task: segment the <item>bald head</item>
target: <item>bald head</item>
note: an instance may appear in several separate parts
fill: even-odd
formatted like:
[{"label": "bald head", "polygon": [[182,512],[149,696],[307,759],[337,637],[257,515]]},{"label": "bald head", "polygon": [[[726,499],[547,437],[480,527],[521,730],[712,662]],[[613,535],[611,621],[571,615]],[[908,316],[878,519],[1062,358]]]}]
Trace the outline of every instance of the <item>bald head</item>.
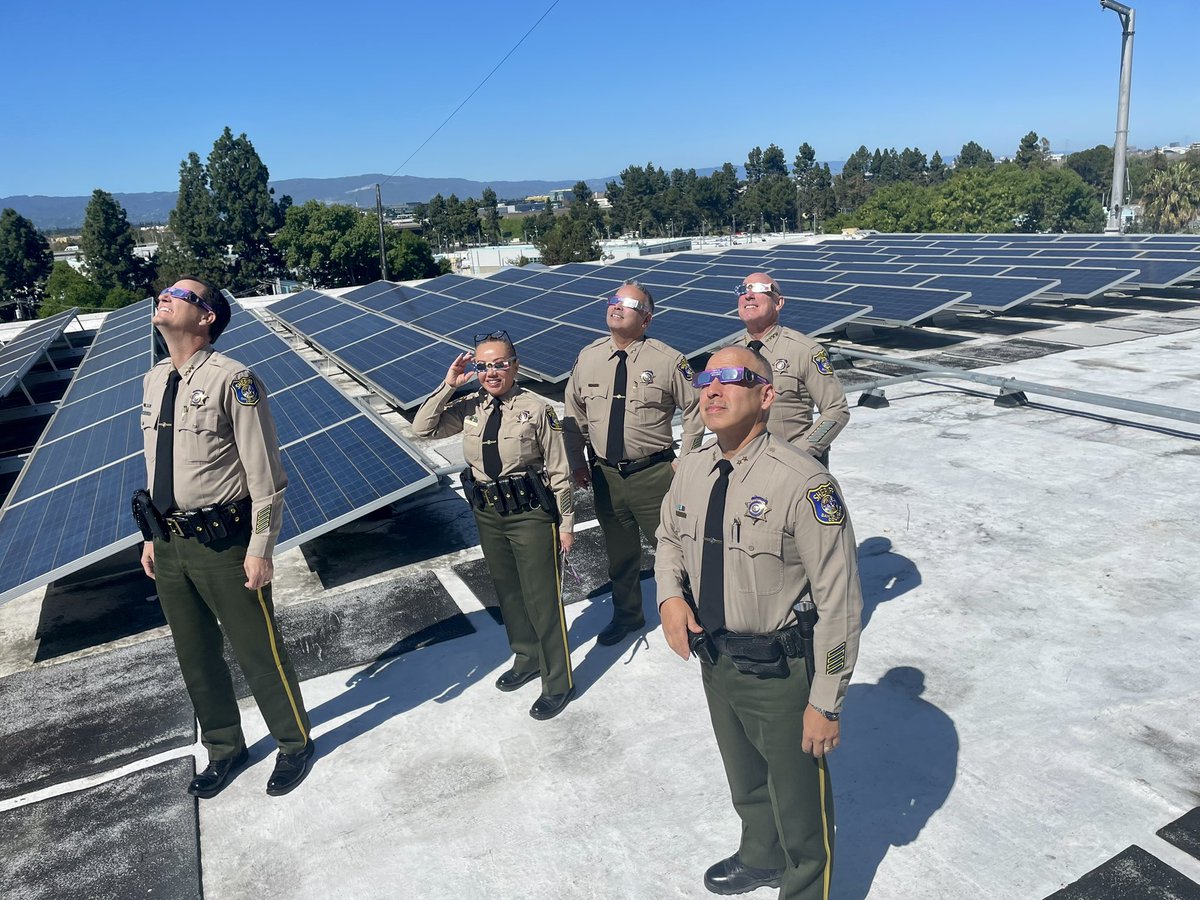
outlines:
[{"label": "bald head", "polygon": [[755,338],[759,338],[778,323],[780,312],[784,304],[784,299],[775,281],[768,273],[759,271],[746,276],[741,284],[746,291],[738,296],[738,314],[750,334]]},{"label": "bald head", "polygon": [[768,382],[772,382],[772,368],[765,358],[758,352],[740,344],[733,344],[720,349],[713,354],[708,361],[707,368],[714,369],[729,366],[743,366],[750,369],[765,378]]}]

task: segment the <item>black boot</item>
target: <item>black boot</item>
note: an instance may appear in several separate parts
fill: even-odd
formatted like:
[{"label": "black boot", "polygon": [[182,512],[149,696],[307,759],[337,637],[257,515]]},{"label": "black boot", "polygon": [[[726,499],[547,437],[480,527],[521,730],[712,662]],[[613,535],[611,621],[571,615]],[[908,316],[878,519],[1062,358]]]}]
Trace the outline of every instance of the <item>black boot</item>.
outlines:
[{"label": "black boot", "polygon": [[247,748],[243,746],[239,752],[233,756],[219,760],[210,760],[209,765],[192,780],[188,788],[188,793],[201,799],[211,799],[221,792],[224,788],[246,764],[249,758]]}]

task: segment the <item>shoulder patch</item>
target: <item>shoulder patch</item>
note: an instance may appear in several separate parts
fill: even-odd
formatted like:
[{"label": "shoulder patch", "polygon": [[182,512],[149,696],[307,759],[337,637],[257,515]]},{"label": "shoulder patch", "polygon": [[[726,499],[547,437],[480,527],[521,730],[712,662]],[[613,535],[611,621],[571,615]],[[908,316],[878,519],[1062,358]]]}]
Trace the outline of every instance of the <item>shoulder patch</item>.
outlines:
[{"label": "shoulder patch", "polygon": [[676,365],[676,369],[690,382],[694,379],[694,373],[686,359],[681,357]]},{"label": "shoulder patch", "polygon": [[241,406],[254,406],[259,402],[260,392],[254,377],[248,372],[236,378],[232,383],[232,387],[235,399]]},{"label": "shoulder patch", "polygon": [[844,504],[832,482],[825,482],[814,488],[806,491],[806,495],[812,507],[816,520],[823,525],[839,526],[844,523],[846,516]]},{"label": "shoulder patch", "polygon": [[829,376],[833,374],[833,367],[826,351],[821,349],[811,357],[815,366],[820,374]]},{"label": "shoulder patch", "polygon": [[547,406],[546,411],[548,424],[553,431],[563,432],[563,424],[552,407]]}]

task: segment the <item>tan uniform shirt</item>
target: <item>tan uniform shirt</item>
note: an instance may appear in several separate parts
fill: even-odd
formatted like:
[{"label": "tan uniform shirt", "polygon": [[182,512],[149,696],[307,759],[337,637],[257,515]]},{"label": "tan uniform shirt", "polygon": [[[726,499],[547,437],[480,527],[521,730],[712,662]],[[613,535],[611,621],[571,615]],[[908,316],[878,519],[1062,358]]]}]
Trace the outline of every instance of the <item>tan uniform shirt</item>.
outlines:
[{"label": "tan uniform shirt", "polygon": [[[174,412],[174,494],[177,509],[188,510],[250,498],[252,503],[248,556],[271,557],[282,523],[283,494],[287,481],[265,389],[248,368],[209,347],[195,352],[183,367]],[[144,397],[141,414],[148,484],[154,485],[159,412],[172,364],[168,357],[149,371],[144,379]]]},{"label": "tan uniform shirt", "polygon": [[[829,711],[839,710],[856,661],[861,625],[862,600],[854,532],[836,480],[818,461],[777,437],[764,432],[733,459],[724,515],[724,585],[726,628],[737,633],[767,633],[795,624],[794,606],[809,589],[820,616],[815,632],[816,672],[810,698],[813,705]],[[715,440],[682,461],[662,506],[655,569],[659,603],[681,595],[688,579],[694,596],[699,598],[704,529],[710,493],[718,475],[715,465],[722,456]]]},{"label": "tan uniform shirt", "polygon": [[[683,355],[658,340],[643,337],[627,346],[627,380],[624,440],[625,460],[638,460],[673,447],[672,422],[676,407],[683,411],[683,429],[680,456],[701,446],[705,429],[699,415],[699,395],[691,384],[692,371]],[[598,458],[605,459],[613,389],[618,358],[614,355],[618,349],[610,336],[593,342],[580,352],[565,390],[565,414],[579,427],[567,433],[573,461],[582,459],[582,447],[574,445],[589,439]]]},{"label": "tan uniform shirt", "polygon": [[[553,409],[542,398],[515,386],[502,400],[502,415],[498,441],[503,476],[525,474],[527,466],[545,470],[558,503],[563,532],[572,532],[574,519],[573,495],[569,479],[570,470],[563,438],[563,426]],[[413,420],[414,432],[423,437],[448,437],[462,432],[465,459],[478,481],[489,482],[483,463],[483,435],[488,419],[493,413],[491,396],[482,390],[450,402],[455,389],[443,381],[442,386],[421,405]]]},{"label": "tan uniform shirt", "polygon": [[[819,343],[801,333],[776,324],[763,336],[761,353],[773,367],[773,385],[778,396],[771,408],[768,429],[815,456],[824,452],[849,421],[850,413],[847,398],[825,350]],[[748,345],[752,338],[747,332],[738,339],[742,345]],[[813,422],[813,403],[820,413],[817,422]]]}]

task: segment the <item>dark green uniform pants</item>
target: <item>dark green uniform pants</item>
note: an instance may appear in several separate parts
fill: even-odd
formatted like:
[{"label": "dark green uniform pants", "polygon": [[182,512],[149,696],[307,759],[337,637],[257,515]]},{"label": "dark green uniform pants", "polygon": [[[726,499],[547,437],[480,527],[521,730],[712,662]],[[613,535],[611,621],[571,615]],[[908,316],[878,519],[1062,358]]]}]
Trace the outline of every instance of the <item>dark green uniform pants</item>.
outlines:
[{"label": "dark green uniform pants", "polygon": [[763,679],[739,673],[725,654],[713,665],[702,663],[702,675],[712,723],[727,775],[734,807],[743,823],[739,856],[747,866],[784,869],[779,900],[828,900],[834,833],[833,804],[827,765],[802,751],[803,714],[808,702],[809,686],[803,660],[789,659],[791,673],[783,679]]},{"label": "dark green uniform pants", "polygon": [[639,627],[645,622],[640,582],[641,558],[642,553],[639,527],[652,546],[656,546],[656,532],[659,525],[662,500],[670,487],[673,471],[670,461],[664,461],[627,476],[599,462],[592,466],[593,485],[597,518],[605,538],[609,563],[609,573],[613,589],[613,621],[622,625]]},{"label": "dark green uniform pants", "polygon": [[544,694],[565,694],[573,685],[565,616],[561,598],[560,546],[557,525],[549,514],[540,509],[502,516],[491,506],[474,510],[484,557],[495,585],[511,649],[515,655],[513,670],[524,673],[540,669]]},{"label": "dark green uniform pants", "polygon": [[258,591],[247,590],[243,566],[248,538],[242,535],[202,545],[197,540],[180,538],[154,542],[157,592],[173,638],[182,673],[200,724],[202,741],[213,761],[235,756],[245,744],[231,675],[223,656],[222,627],[270,731],[283,753],[300,752],[308,741],[310,725],[296,676],[276,625],[269,585]]}]

